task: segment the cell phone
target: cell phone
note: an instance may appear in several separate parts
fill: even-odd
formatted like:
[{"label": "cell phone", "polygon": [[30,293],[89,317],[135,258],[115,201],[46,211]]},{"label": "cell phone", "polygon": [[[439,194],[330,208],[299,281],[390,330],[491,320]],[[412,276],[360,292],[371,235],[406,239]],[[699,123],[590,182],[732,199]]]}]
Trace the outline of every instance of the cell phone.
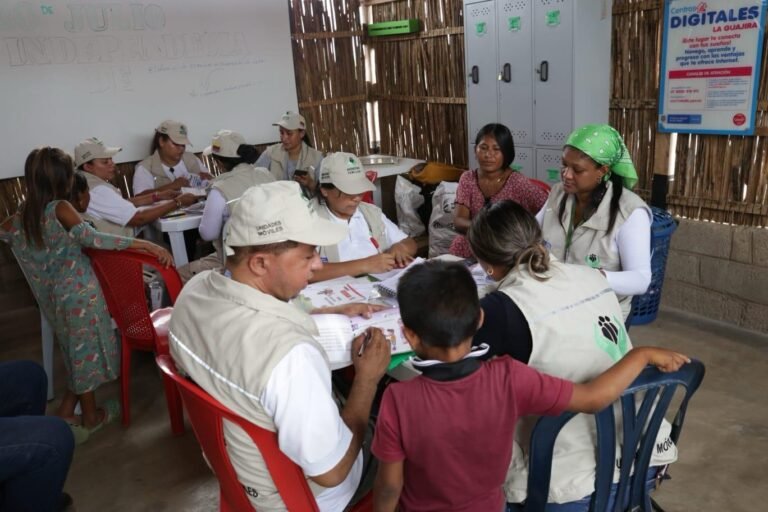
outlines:
[{"label": "cell phone", "polygon": [[306,170],[298,170],[298,169],[294,171],[294,176],[306,176],[308,175],[308,171]]}]

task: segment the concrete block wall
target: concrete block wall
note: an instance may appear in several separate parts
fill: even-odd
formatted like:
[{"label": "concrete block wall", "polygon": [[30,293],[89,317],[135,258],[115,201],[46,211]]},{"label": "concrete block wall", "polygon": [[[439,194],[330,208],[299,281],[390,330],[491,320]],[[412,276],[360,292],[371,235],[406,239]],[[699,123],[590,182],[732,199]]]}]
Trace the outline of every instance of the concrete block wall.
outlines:
[{"label": "concrete block wall", "polygon": [[755,331],[768,333],[768,229],[726,225],[682,219],[672,238],[662,294],[662,306],[674,308]]}]

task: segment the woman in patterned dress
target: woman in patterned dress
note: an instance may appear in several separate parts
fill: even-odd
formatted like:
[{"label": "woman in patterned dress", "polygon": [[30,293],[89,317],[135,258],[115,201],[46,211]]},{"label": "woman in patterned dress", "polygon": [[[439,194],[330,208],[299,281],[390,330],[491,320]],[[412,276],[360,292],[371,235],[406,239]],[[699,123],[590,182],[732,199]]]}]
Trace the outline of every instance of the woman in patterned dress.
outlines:
[{"label": "woman in patterned dress", "polygon": [[525,176],[511,168],[515,155],[514,141],[509,129],[501,124],[492,123],[484,126],[477,134],[475,145],[475,153],[479,169],[464,172],[460,178],[456,196],[456,206],[454,212],[454,227],[459,234],[454,238],[449,253],[466,258],[473,256],[465,235],[469,229],[472,220],[483,207],[504,200],[512,200],[520,204],[527,210],[534,214],[539,211],[547,199],[547,193],[530,182]]},{"label": "woman in patterned dress", "polygon": [[[110,419],[107,409],[96,407],[95,391],[100,385],[118,378],[120,365],[120,352],[101,289],[87,257],[81,251],[82,247],[119,250],[128,248],[140,250],[156,256],[165,265],[172,263],[172,257],[165,249],[146,241],[110,235],[96,231],[86,223],[68,201],[74,177],[73,159],[59,148],[45,147],[31,151],[25,163],[26,197],[17,214],[6,220],[0,227],[10,234],[10,241],[19,262],[27,275],[39,304],[54,328],[68,373],[68,388],[56,414],[93,432]],[[75,405],[80,401],[82,418],[75,417]]]}]

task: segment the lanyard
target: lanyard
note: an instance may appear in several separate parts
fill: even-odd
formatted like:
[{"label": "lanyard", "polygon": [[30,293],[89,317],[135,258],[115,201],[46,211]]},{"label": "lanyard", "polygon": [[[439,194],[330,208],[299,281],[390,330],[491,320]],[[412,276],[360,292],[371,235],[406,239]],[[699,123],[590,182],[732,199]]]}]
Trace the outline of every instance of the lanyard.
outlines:
[{"label": "lanyard", "polygon": [[570,220],[567,231],[566,236],[565,244],[564,261],[567,261],[568,255],[572,240],[574,229],[575,208],[576,207],[572,208]]}]

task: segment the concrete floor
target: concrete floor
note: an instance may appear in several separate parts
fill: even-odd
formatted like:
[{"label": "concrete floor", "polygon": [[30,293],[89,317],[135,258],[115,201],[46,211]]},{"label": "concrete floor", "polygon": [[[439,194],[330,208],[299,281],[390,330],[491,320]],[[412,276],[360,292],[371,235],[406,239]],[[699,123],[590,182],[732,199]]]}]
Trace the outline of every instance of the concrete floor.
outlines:
[{"label": "concrete floor", "polygon": [[[655,496],[667,512],[708,511],[744,512],[765,509],[768,498],[768,406],[766,379],[768,372],[768,337],[727,328],[699,318],[664,311],[653,325],[631,328],[634,345],[654,344],[682,351],[703,361],[708,369],[702,386],[691,402],[680,445],[680,459],[671,469],[672,477]],[[151,355],[136,353],[132,377],[133,402],[132,409],[133,423],[127,430],[118,424],[108,426],[77,449],[65,489],[75,498],[76,511],[209,511],[218,509],[218,485],[203,461],[191,430],[181,437],[171,437],[161,382]],[[0,332],[13,332],[11,341],[0,344],[0,360],[16,358],[40,359],[39,327],[35,324],[35,309],[28,316],[0,319]],[[96,394],[100,400],[117,396],[118,386],[115,382]],[[60,397],[62,392],[64,369],[58,360],[55,381]]]}]

